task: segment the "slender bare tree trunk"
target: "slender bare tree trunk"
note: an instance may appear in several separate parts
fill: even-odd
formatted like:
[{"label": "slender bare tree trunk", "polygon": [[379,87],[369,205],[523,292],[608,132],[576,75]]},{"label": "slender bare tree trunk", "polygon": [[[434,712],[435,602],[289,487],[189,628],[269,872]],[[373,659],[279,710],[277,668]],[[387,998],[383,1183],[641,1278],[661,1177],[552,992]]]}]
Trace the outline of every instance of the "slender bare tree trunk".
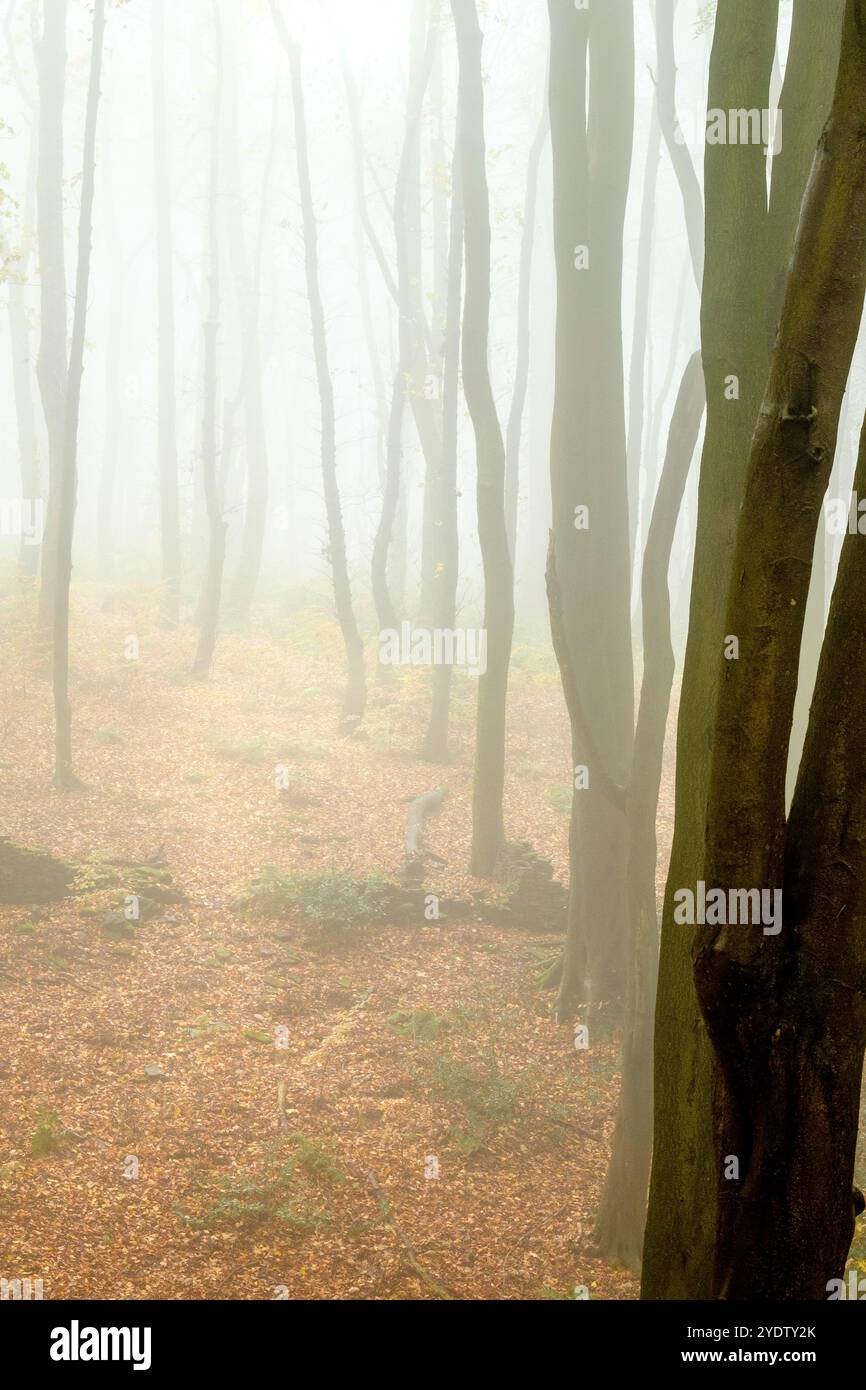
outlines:
[{"label": "slender bare tree trunk", "polygon": [[116,556],[113,530],[115,490],[123,411],[122,395],[124,284],[125,274],[118,234],[114,193],[113,142],[110,134],[104,145],[104,190],[105,222],[111,258],[105,374],[105,422],[97,504],[97,526],[101,571],[109,580],[114,578]]},{"label": "slender bare tree trunk", "polygon": [[179,617],[180,574],[181,569],[176,422],[173,246],[169,152],[166,130],[164,0],[154,0],[152,15],[152,93],[156,223],[158,347],[158,422],[159,484],[164,621],[175,626]]},{"label": "slender bare tree trunk", "polygon": [[77,483],[77,445],[90,269],[95,173],[96,132],[105,19],[105,0],[94,0],[91,58],[85,121],[75,298],[67,384],[65,389],[62,470],[58,479],[57,534],[57,557],[54,599],[53,666],[55,720],[55,785],[58,790],[69,790],[78,784],[72,770],[71,708],[69,698],[69,608],[73,538]]},{"label": "slender bare tree trunk", "polygon": [[491,237],[484,126],[484,103],[481,58],[483,41],[474,0],[451,0],[459,55],[458,140],[463,191],[466,282],[462,342],[463,386],[476,440],[477,516],[485,586],[484,625],[487,636],[487,669],[479,678],[473,799],[472,873],[484,877],[494,876],[505,842],[503,815],[506,698],[514,617],[513,576],[505,520],[505,452],[488,369],[491,251]]},{"label": "slender bare tree trunk", "polygon": [[261,566],[266,522],[269,483],[267,449],[263,401],[260,314],[260,288],[250,263],[243,226],[240,160],[238,146],[238,47],[235,41],[231,46],[231,58],[227,66],[226,94],[225,191],[226,221],[242,345],[242,389],[247,486],[240,554],[229,605],[232,621],[241,626],[247,625]]},{"label": "slender bare tree trunk", "polygon": [[342,708],[342,725],[350,733],[363,717],[366,704],[366,682],[363,641],[357,626],[352,600],[347,561],[344,526],[337,477],[336,436],[333,384],[331,380],[324,312],[319,281],[318,238],[310,174],[300,48],[290,36],[275,0],[271,0],[271,9],[278,35],[289,61],[295,124],[296,152],[304,235],[306,277],[322,423],[321,461],[336,609],[347,655],[347,679]]},{"label": "slender bare tree trunk", "polygon": [[675,530],[704,411],[705,395],[700,352],[694,353],[683,375],[671,421],[665,460],[652,512],[642,569],[642,602],[644,667],[628,795],[629,839],[628,898],[630,937],[626,1020],[621,1085],[611,1158],[597,1220],[596,1239],[603,1256],[637,1270],[640,1266],[652,1145],[652,1036],[659,939],[656,900],[657,839],[656,820],[667,720],[675,669],[668,576]]},{"label": "slender bare tree trunk", "polygon": [[528,385],[530,342],[530,300],[539,172],[540,163],[550,130],[549,104],[545,98],[528,157],[518,281],[518,295],[516,324],[517,354],[511,402],[506,429],[505,468],[506,526],[513,569],[516,555],[520,453],[524,410]]},{"label": "slender bare tree trunk", "polygon": [[[441,463],[435,481],[434,610],[435,625],[443,630],[453,630],[456,620],[456,599],[459,569],[459,547],[457,495],[459,369],[463,258],[463,200],[459,146],[455,150],[452,173],[452,195],[449,225],[448,271],[444,336],[442,401],[443,419]],[[444,762],[448,757],[448,730],[453,666],[444,662],[433,668],[431,712],[423,747],[423,756],[431,761]]]},{"label": "slender bare tree trunk", "polygon": [[[23,222],[24,228],[20,258],[8,284],[8,306],[13,385],[18,441],[22,500],[34,510],[43,505],[39,471],[38,449],[32,381],[33,372],[31,334],[25,298],[25,285],[33,259],[31,228],[35,209],[37,143],[36,116],[31,118]],[[21,548],[19,554],[19,575],[29,581],[35,580],[41,551],[38,543],[29,542],[22,529]]]},{"label": "slender bare tree trunk", "polygon": [[55,612],[55,580],[58,552],[58,518],[60,479],[63,468],[64,448],[65,394],[67,379],[67,324],[63,213],[63,111],[66,64],[66,30],[67,0],[53,0],[43,6],[43,34],[35,47],[39,85],[39,151],[37,177],[37,237],[41,293],[40,342],[37,364],[37,376],[48,440],[48,507],[42,550],[42,566],[38,624],[43,634],[49,632]]},{"label": "slender bare tree trunk", "polygon": [[206,570],[199,606],[200,634],[192,669],[193,678],[204,680],[209,676],[218,631],[226,545],[226,528],[218,479],[216,422],[217,412],[217,347],[220,307],[220,269],[218,227],[219,152],[223,78],[223,47],[219,0],[212,0],[216,56],[216,76],[210,142],[209,177],[207,208],[207,245],[208,291],[206,316],[203,333],[204,353],[204,382],[202,416],[202,477],[209,536]]}]

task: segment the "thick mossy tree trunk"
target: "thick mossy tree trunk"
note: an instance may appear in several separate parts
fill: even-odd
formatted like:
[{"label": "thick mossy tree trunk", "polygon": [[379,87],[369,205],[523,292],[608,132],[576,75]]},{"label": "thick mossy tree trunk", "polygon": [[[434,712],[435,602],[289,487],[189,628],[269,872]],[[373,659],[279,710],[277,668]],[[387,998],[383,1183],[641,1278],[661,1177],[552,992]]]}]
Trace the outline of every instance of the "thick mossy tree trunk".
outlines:
[{"label": "thick mossy tree trunk", "polygon": [[47,634],[53,621],[58,550],[58,521],[60,481],[63,467],[65,394],[67,381],[67,296],[65,266],[63,212],[63,112],[67,53],[66,46],[67,0],[57,0],[43,7],[43,31],[35,47],[39,88],[37,186],[37,245],[41,299],[37,378],[48,440],[48,508],[43,538],[39,614],[40,632]]},{"label": "thick mossy tree trunk", "polygon": [[[622,1002],[625,995],[628,833],[626,815],[601,794],[590,770],[588,786],[578,783],[579,769],[590,766],[586,743],[590,735],[608,782],[624,787],[631,763],[634,703],[630,606],[631,575],[627,491],[622,336],[622,238],[632,147],[634,62],[632,6],[619,0],[579,11],[570,0],[549,0],[551,35],[550,96],[557,293],[555,390],[550,455],[555,557],[569,659],[587,724],[571,730],[575,780],[570,829],[570,900],[569,925],[557,1013],[562,1021],[572,1016],[578,1003]],[[587,118],[587,51],[591,78]]]},{"label": "thick mossy tree trunk", "polygon": [[346,651],[347,663],[347,680],[342,707],[342,727],[349,732],[362,720],[366,705],[366,681],[363,643],[354,613],[349,576],[344,525],[337,476],[336,433],[334,395],[329,362],[324,310],[319,279],[318,236],[311,182],[300,49],[288,32],[276,0],[271,0],[271,8],[277,33],[289,61],[295,129],[296,155],[303,228],[306,279],[321,416],[321,463],[328,532],[328,554],[332,571],[336,611]]},{"label": "thick mossy tree trunk", "polygon": [[[689,628],[678,719],[675,827],[664,909],[656,1016],[654,1149],[643,1266],[643,1298],[710,1298],[715,1220],[715,1179],[710,1108],[712,1084],[710,1050],[693,983],[690,927],[673,922],[674,890],[706,878],[704,835],[710,766],[708,731],[714,715],[720,672],[719,656],[726,633],[724,610],[737,517],[743,496],[750,443],[768,369],[768,330],[774,289],[790,260],[804,186],[817,138],[832,99],[833,77],[824,63],[822,95],[809,119],[784,123],[784,172],[774,177],[768,213],[764,147],[707,145],[705,158],[706,248],[701,330],[707,398],[707,428],[701,465],[697,530]],[[727,110],[766,108],[776,39],[777,7],[768,4],[757,15],[747,0],[733,0],[717,14],[710,68],[709,107]],[[823,43],[820,31],[840,13],[798,0],[782,98],[784,110],[798,102],[798,85],[812,49]]]},{"label": "thick mossy tree trunk", "polygon": [[53,644],[53,672],[55,723],[55,760],[54,781],[58,790],[68,790],[78,785],[72,770],[72,738],[69,690],[69,618],[73,536],[77,489],[77,457],[81,386],[83,371],[90,272],[96,153],[96,133],[105,22],[105,0],[94,0],[90,66],[85,119],[74,309],[68,375],[64,399],[63,455],[57,495],[57,559],[55,576]]},{"label": "thick mossy tree trunk", "polygon": [[[701,926],[693,948],[696,987],[718,1067],[713,1103],[718,1199],[713,1295],[725,1299],[826,1299],[829,1281],[842,1276],[853,1231],[852,1180],[866,1024],[866,793],[862,772],[866,755],[866,716],[862,696],[866,651],[860,635],[866,591],[866,558],[859,535],[847,536],[821,658],[807,737],[789,820],[784,817],[786,764],[815,534],[834,455],[840,409],[866,296],[866,146],[862,137],[866,92],[866,2],[847,0],[834,105],[812,168],[766,392],[757,420],[727,602],[726,630],[739,638],[739,659],[724,661],[714,729],[706,838],[707,888],[779,893],[783,912],[771,925]],[[866,448],[861,447],[856,483],[866,486]]]},{"label": "thick mossy tree trunk", "polygon": [[463,191],[466,282],[462,342],[463,384],[476,441],[477,517],[485,587],[484,626],[487,636],[487,667],[479,679],[473,795],[472,873],[484,877],[494,876],[504,844],[503,803],[505,756],[505,713],[514,616],[512,568],[505,522],[505,452],[488,369],[491,250],[490,212],[486,167],[482,65],[482,36],[474,0],[451,0],[456,30],[459,61],[458,110],[458,140]]},{"label": "thick mossy tree trunk", "polygon": [[193,678],[204,680],[209,676],[218,633],[226,544],[226,524],[223,513],[217,466],[216,414],[217,410],[217,346],[220,305],[220,271],[218,229],[219,140],[223,69],[221,21],[218,0],[212,0],[216,55],[216,78],[210,138],[209,179],[207,210],[207,255],[208,297],[203,333],[204,385],[202,403],[202,480],[208,528],[208,547],[204,581],[198,607],[200,626],[199,639],[192,669]]},{"label": "thick mossy tree trunk", "polygon": [[164,0],[154,0],[152,19],[152,94],[157,266],[158,408],[159,495],[164,621],[173,627],[179,619],[181,556],[178,485],[173,248],[169,150],[166,130]]}]

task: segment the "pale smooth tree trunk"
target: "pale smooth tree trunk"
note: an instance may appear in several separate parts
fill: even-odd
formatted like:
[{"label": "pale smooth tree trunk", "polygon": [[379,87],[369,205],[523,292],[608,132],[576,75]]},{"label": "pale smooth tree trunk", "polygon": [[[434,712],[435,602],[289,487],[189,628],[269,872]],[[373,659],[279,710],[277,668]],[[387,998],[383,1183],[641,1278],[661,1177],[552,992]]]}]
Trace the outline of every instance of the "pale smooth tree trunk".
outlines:
[{"label": "pale smooth tree trunk", "polygon": [[482,878],[495,876],[505,843],[503,815],[506,698],[514,618],[513,577],[505,519],[505,451],[488,369],[491,254],[491,230],[486,165],[482,68],[482,36],[474,0],[451,0],[459,55],[458,138],[464,209],[465,293],[462,345],[463,387],[475,435],[476,449],[478,531],[484,571],[484,626],[487,636],[487,669],[478,679],[471,871]]}]

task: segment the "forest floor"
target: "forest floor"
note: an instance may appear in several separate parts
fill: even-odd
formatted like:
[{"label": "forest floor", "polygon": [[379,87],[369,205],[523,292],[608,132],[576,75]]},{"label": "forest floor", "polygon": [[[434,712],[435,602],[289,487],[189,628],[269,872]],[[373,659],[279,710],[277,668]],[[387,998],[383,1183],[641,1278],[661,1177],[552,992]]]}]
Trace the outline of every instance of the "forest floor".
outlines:
[{"label": "forest floor", "polygon": [[[635,1298],[635,1278],[597,1258],[590,1238],[607,1162],[618,1089],[616,1037],[576,1051],[571,1029],[556,1026],[537,978],[560,938],[480,922],[369,926],[328,936],[297,908],[266,916],[237,904],[247,885],[269,865],[298,878],[337,870],[358,878],[396,874],[401,866],[407,800],[446,780],[450,792],[426,839],[443,863],[430,872],[434,892],[461,898],[486,886],[468,876],[475,682],[455,679],[452,763],[443,771],[417,757],[428,705],[428,672],[407,669],[378,681],[370,653],[370,705],[361,738],[336,735],[343,677],[339,636],[327,615],[295,612],[270,629],[220,636],[210,683],[187,680],[196,633],[158,631],[149,598],[129,592],[103,613],[96,590],[82,584],[75,594],[72,655],[75,763],[84,790],[60,797],[51,787],[52,705],[50,683],[34,673],[30,640],[18,599],[3,600],[0,658],[0,832],[84,866],[76,895],[36,910],[0,906],[0,1276],[42,1278],[45,1298],[173,1298],[560,1299],[585,1284],[593,1298]],[[559,680],[546,651],[516,647],[510,690],[505,816],[508,838],[530,841],[566,881],[569,740]],[[148,877],[106,861],[162,866],[184,897],[135,922],[122,917],[123,903]],[[668,755],[660,814],[660,862],[668,852],[673,798]],[[289,767],[289,793],[275,788],[275,766]]]}]

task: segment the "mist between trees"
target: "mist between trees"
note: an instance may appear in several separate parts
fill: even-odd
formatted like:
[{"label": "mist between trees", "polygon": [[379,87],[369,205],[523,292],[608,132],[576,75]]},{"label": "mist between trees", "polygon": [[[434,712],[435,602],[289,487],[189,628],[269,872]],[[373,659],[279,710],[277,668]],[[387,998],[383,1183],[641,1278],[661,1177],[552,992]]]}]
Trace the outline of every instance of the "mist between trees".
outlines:
[{"label": "mist between trees", "polygon": [[[318,1298],[350,1296],[336,1251],[347,1230],[370,1242],[361,1297],[823,1300],[858,1288],[861,1079],[866,1033],[866,567],[863,302],[866,289],[866,0],[183,0],[3,0],[0,111],[0,657],[6,782],[0,815],[0,902],[12,1030],[26,1033],[49,959],[80,960],[84,980],[58,982],[72,1032],[134,992],[145,1033],[190,1012],[189,1037],[275,1039],[269,1064],[247,1059],[256,1163],[224,1135],[229,1179],[208,1211],[166,1197],[157,1221],[167,1243],[219,1226],[241,1252],[255,1224],[260,1287],[299,1288],[263,1254],[274,1231],[313,1243]],[[39,1112],[34,1143],[10,1122],[2,1142],[45,1160],[88,1125],[37,1067],[20,1081],[17,1113]],[[353,1076],[372,1026],[387,1054],[376,1109],[325,1099],[340,1072]],[[208,972],[276,940],[300,971],[275,998],[261,962],[233,987]],[[202,1108],[204,1081],[170,1051],[135,1062],[146,1083],[174,1078],[180,1107]],[[499,1184],[515,1195],[462,1258],[449,1221],[476,1221]],[[140,973],[114,997],[97,963],[130,958]],[[192,971],[193,1010],[171,992],[214,929],[225,934]],[[532,1276],[511,1266],[527,1220],[541,1263]],[[393,1246],[401,1294],[383,1293],[380,1243]],[[5,1285],[43,1277],[36,1248],[31,1268],[0,1269]],[[374,1110],[392,1143],[372,1144],[361,1120]],[[71,1269],[64,1290],[111,1297]],[[323,1192],[339,1170],[358,1202]],[[304,1080],[324,1066],[315,1106]]]}]

